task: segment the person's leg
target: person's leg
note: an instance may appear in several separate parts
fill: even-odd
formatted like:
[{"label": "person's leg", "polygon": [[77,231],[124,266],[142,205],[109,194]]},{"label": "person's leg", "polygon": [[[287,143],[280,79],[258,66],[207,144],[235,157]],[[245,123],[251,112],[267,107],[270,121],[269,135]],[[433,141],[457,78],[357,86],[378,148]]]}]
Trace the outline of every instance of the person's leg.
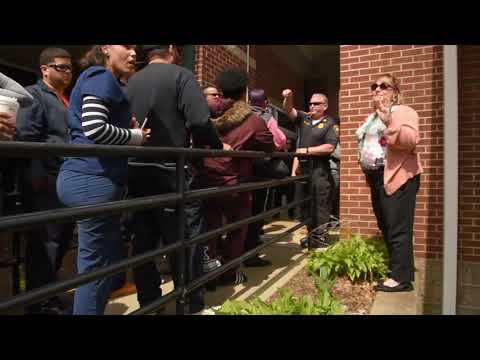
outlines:
[{"label": "person's leg", "polygon": [[[243,193],[237,193],[223,198],[224,209],[228,224],[247,218],[251,215],[251,208],[252,196],[250,192]],[[232,231],[227,234],[225,252],[223,258],[226,264],[227,263],[239,257],[244,253],[246,231],[246,227],[242,227],[233,231]],[[239,273],[239,267],[237,267],[224,274],[227,277],[231,277]]]},{"label": "person's leg", "polygon": [[[248,251],[257,247],[260,243],[260,231],[264,224],[264,220],[261,220],[254,223],[249,224],[248,226],[245,244],[245,251]],[[267,194],[267,189],[261,189],[253,191],[252,199],[253,208],[252,215],[257,215],[263,212],[266,198]]]},{"label": "person's leg", "polygon": [[331,190],[331,185],[329,179],[329,173],[323,168],[316,168],[313,172],[312,181],[313,179],[314,195],[314,226],[318,227],[325,224],[329,222],[330,217],[329,206],[329,202]]},{"label": "person's leg", "polygon": [[332,186],[332,215],[338,219],[339,217],[340,192],[340,183],[339,172],[335,170],[331,172]]},{"label": "person's leg", "polygon": [[[133,242],[132,256],[136,256],[145,252],[154,250],[159,246],[160,236],[163,235],[164,244],[170,244],[173,240],[168,236],[162,234],[162,227],[170,227],[175,229],[174,223],[169,222],[164,223],[164,208],[159,208],[146,211],[135,212],[132,217],[132,229],[135,235]],[[130,167],[129,176],[129,189],[131,197],[135,198],[156,195],[175,191],[175,188],[171,186],[169,176],[174,177],[165,171],[151,167]],[[161,276],[154,261],[149,262],[133,268],[134,279],[137,289],[137,296],[140,306],[144,306],[162,296],[161,285]]]},{"label": "person's leg", "polygon": [[[51,223],[39,228],[31,230],[26,234],[28,238],[26,245],[26,286],[28,290],[34,289],[57,281],[57,273],[62,265],[63,259],[69,248],[73,233],[74,224],[70,223],[63,223],[59,224]],[[30,194],[33,205],[32,211],[41,211],[57,209],[63,207],[56,193],[56,176],[48,175],[47,180],[47,187],[37,192],[31,192]],[[28,307],[28,311],[35,311],[40,310],[38,304]],[[43,307],[49,307],[50,300],[57,300],[57,296],[51,299],[43,302]],[[54,302],[59,305],[59,300]]]},{"label": "person's leg", "polygon": [[383,236],[385,240],[387,236],[386,232],[385,217],[382,204],[384,200],[383,199],[385,195],[384,186],[384,181],[383,179],[384,175],[383,168],[382,168],[374,172],[369,172],[366,176],[367,181],[369,185],[372,203],[373,210],[377,221],[377,225]]},{"label": "person's leg", "polygon": [[385,213],[386,217],[388,238],[387,238],[391,251],[390,259],[391,271],[391,278],[399,283],[411,283],[414,279],[413,235],[414,220],[416,201],[416,196],[419,184],[419,176],[411,179],[392,195],[385,197]]},{"label": "person's leg", "polygon": [[[119,259],[115,256],[120,252],[116,249],[121,246],[120,227],[120,216],[99,216],[78,221],[78,229],[79,243],[77,265],[79,274],[92,271],[110,265]],[[62,202],[68,206],[92,205],[121,199],[124,192],[124,187],[117,185],[106,177],[87,175],[68,171],[60,173],[57,183],[57,191]],[[73,311],[74,315],[100,315],[104,313],[110,291],[111,277],[97,280],[81,286],[76,290]]]},{"label": "person's leg", "polygon": [[[200,235],[204,232],[205,228],[204,210],[202,202],[197,200],[186,204],[185,206],[186,220],[186,238],[190,240]],[[203,263],[203,255],[205,246],[201,244],[197,244],[190,249],[187,253],[187,258],[188,264],[187,269],[189,270],[186,281],[190,282],[200,277],[204,274]],[[189,313],[193,314],[198,312],[205,308],[204,296],[206,291],[204,286],[202,286],[193,291],[190,295],[188,300],[189,304]]]}]

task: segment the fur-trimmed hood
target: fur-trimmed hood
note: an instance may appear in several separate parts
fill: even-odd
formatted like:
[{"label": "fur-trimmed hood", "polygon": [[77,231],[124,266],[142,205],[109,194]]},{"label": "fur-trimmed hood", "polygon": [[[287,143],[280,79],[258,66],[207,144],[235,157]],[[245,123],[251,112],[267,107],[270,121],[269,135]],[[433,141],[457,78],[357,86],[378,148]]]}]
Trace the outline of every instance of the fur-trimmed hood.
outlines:
[{"label": "fur-trimmed hood", "polygon": [[230,105],[222,115],[214,119],[212,119],[213,123],[220,133],[223,133],[241,125],[252,113],[251,107],[246,103],[242,101],[237,101]]}]

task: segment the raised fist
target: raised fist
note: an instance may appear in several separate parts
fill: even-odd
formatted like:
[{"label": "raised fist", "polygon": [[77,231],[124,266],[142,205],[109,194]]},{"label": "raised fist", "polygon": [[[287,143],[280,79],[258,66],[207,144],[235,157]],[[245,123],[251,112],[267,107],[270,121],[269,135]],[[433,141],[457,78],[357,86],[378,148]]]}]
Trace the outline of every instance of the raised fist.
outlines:
[{"label": "raised fist", "polygon": [[285,89],[282,93],[282,96],[285,98],[292,96],[293,92],[293,91],[289,89]]}]

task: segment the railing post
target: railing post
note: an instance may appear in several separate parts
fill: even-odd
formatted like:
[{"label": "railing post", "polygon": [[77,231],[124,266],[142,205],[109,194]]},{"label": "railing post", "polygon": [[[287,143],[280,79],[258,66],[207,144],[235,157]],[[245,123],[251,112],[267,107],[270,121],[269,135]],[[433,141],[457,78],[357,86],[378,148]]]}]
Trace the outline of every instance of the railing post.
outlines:
[{"label": "railing post", "polygon": [[[177,241],[185,245],[185,223],[186,225],[185,213],[185,155],[182,154],[177,160],[176,165],[176,185],[177,193],[182,197],[177,204],[176,211]],[[185,281],[187,277],[186,258],[186,253],[187,249],[182,247],[177,257],[178,261],[177,269],[180,269],[175,287],[182,291],[181,296],[177,299],[176,306],[176,315],[185,315],[186,311]]]}]

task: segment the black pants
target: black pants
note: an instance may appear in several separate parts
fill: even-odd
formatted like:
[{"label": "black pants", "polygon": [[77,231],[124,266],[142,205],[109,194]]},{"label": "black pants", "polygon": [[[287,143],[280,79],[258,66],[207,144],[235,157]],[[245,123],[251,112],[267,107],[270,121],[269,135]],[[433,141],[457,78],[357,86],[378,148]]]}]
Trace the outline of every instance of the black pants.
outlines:
[{"label": "black pants", "polygon": [[[264,219],[256,222],[249,225],[248,228],[245,243],[245,251],[251,250],[260,245],[260,231],[265,223]],[[260,189],[253,191],[253,195],[252,216],[257,215],[263,212],[265,207],[265,203],[267,199],[267,189]]]},{"label": "black pants", "polygon": [[378,227],[382,233],[384,239],[387,239],[386,228],[386,221],[385,216],[382,210],[382,205],[384,201],[384,197],[386,196],[384,188],[384,168],[379,168],[381,169],[369,171],[365,171],[366,178],[370,188],[371,197],[373,209],[377,220]]},{"label": "black pants", "polygon": [[[331,210],[331,186],[332,182],[331,178],[330,167],[328,163],[320,165],[316,165],[313,170],[312,178],[313,184],[313,191],[312,195],[314,204],[313,207],[312,222],[307,227],[308,231],[310,232],[320,226],[329,222]],[[310,184],[306,182],[301,183],[296,183],[295,192],[295,201],[298,201],[306,197],[310,194]],[[309,214],[310,205],[308,204],[301,206],[302,213],[301,218],[303,220],[307,218],[307,214]],[[308,173],[308,164],[306,164],[301,166],[301,173],[304,174]]]},{"label": "black pants", "polygon": [[[133,256],[164,246],[175,243],[177,239],[176,210],[172,208],[161,208],[133,213],[132,219],[132,228],[135,235],[133,242]],[[149,166],[145,167],[130,166],[129,171],[129,191],[131,196],[135,198],[176,192],[176,171],[169,171]],[[137,290],[138,301],[142,307],[163,295],[160,288],[161,282],[160,274],[154,261],[135,267],[133,271]],[[190,239],[201,234],[204,225],[201,202],[197,201],[185,205],[186,220],[185,229],[185,238]],[[189,273],[185,282],[201,276],[201,253],[195,246],[192,252],[187,254],[187,258]],[[200,311],[204,306],[203,295],[205,290],[199,289],[190,294],[190,312]],[[180,253],[169,253],[169,257],[174,285],[178,282],[179,276],[184,273],[185,269],[181,269],[178,260]],[[188,190],[192,177],[186,174],[186,190]]]},{"label": "black pants", "polygon": [[[25,254],[26,289],[31,290],[56,281],[57,277],[56,274],[62,265],[63,259],[70,246],[73,235],[74,223],[62,223],[60,224],[47,224],[43,226],[29,230],[26,234],[27,238]],[[40,191],[36,192],[26,183],[24,188],[26,200],[26,206],[33,211],[40,211],[57,209],[63,207],[57,196],[56,187],[56,176],[48,175],[48,186]],[[33,305],[29,310],[34,310],[37,305]]]},{"label": "black pants", "polygon": [[416,201],[416,195],[420,186],[420,175],[410,179],[392,195],[387,195],[383,187],[383,170],[374,175],[367,175],[368,182],[374,185],[372,192],[372,200],[379,227],[383,233],[389,256],[390,263],[391,277],[398,282],[414,282],[413,230]]},{"label": "black pants", "polygon": [[339,171],[335,170],[334,172],[332,169],[331,175],[332,185],[331,183],[332,188],[331,205],[331,212],[334,217],[339,218],[340,193],[340,180]]}]

